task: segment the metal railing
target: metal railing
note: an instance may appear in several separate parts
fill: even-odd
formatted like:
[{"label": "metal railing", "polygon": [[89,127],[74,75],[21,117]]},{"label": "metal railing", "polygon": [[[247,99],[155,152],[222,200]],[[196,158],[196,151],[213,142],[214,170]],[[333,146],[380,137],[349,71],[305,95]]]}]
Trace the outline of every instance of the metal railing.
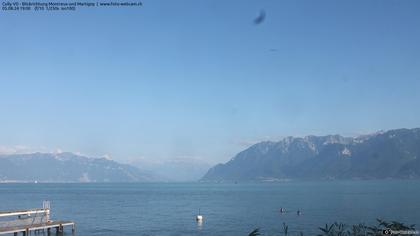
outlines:
[{"label": "metal railing", "polygon": [[44,201],[43,204],[43,208],[41,209],[37,209],[18,211],[2,212],[0,215],[0,228],[3,227],[13,227],[26,225],[30,225],[46,223],[50,221],[50,202],[48,201]]}]

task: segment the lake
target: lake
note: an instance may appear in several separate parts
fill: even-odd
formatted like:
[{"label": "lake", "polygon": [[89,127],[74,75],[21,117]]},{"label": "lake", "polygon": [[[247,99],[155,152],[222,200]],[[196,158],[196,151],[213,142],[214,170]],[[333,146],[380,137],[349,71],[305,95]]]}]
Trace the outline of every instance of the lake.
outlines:
[{"label": "lake", "polygon": [[[361,222],[372,223],[379,217],[391,220],[398,220],[406,223],[420,225],[420,180],[384,180],[380,181],[339,181],[305,182],[296,181],[280,183],[240,183],[236,184],[218,183],[129,183],[87,184],[0,184],[0,210],[9,210],[42,207],[42,200],[51,200],[52,219],[73,220],[77,225],[76,235],[224,235],[246,235],[255,228],[259,227],[264,235],[281,235],[283,222],[287,223],[291,232],[304,232],[306,236],[318,233],[318,227],[336,221],[341,221],[348,224]],[[200,209],[205,221],[198,225],[194,219]],[[281,206],[290,212],[281,214],[279,210]],[[298,209],[302,211],[302,215],[295,214]],[[71,235],[69,228],[66,234]]]}]

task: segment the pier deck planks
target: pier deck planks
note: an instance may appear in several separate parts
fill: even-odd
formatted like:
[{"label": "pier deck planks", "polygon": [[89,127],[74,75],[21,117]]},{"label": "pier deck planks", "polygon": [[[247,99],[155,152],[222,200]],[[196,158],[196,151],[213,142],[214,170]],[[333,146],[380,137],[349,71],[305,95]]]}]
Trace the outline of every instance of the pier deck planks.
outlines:
[{"label": "pier deck planks", "polygon": [[0,234],[7,234],[23,232],[38,230],[55,228],[60,227],[68,226],[72,226],[74,230],[75,223],[71,221],[53,221],[51,222],[44,223],[38,224],[27,225],[8,227],[0,227]]}]

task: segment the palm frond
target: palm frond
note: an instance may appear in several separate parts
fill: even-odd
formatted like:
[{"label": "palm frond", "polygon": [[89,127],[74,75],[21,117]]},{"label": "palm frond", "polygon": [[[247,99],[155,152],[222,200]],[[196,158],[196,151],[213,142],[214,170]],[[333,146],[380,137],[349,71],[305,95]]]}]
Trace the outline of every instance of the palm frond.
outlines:
[{"label": "palm frond", "polygon": [[259,228],[254,229],[250,234],[249,232],[248,236],[259,236],[260,235]]}]

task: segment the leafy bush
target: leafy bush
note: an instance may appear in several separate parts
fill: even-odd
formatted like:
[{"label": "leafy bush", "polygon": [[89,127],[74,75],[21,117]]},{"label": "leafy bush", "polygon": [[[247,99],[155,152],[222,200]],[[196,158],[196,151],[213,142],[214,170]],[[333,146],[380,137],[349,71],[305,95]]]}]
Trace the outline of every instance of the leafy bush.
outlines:
[{"label": "leafy bush", "polygon": [[[384,230],[389,230],[394,231],[394,235],[401,235],[399,234],[395,234],[396,231],[408,231],[412,232],[416,231],[415,225],[406,225],[400,222],[394,221],[387,222],[387,221],[381,219],[377,219],[377,225],[368,226],[364,224],[359,224],[348,226],[345,224],[338,222],[329,225],[327,224],[323,227],[319,227],[320,232],[317,236],[375,236],[384,235]],[[283,231],[282,235],[289,236],[289,228],[287,224],[283,222]],[[256,236],[260,235],[258,227],[247,236]],[[303,232],[299,232],[298,235],[303,236]],[[403,234],[409,236],[414,236],[414,234]]]}]

